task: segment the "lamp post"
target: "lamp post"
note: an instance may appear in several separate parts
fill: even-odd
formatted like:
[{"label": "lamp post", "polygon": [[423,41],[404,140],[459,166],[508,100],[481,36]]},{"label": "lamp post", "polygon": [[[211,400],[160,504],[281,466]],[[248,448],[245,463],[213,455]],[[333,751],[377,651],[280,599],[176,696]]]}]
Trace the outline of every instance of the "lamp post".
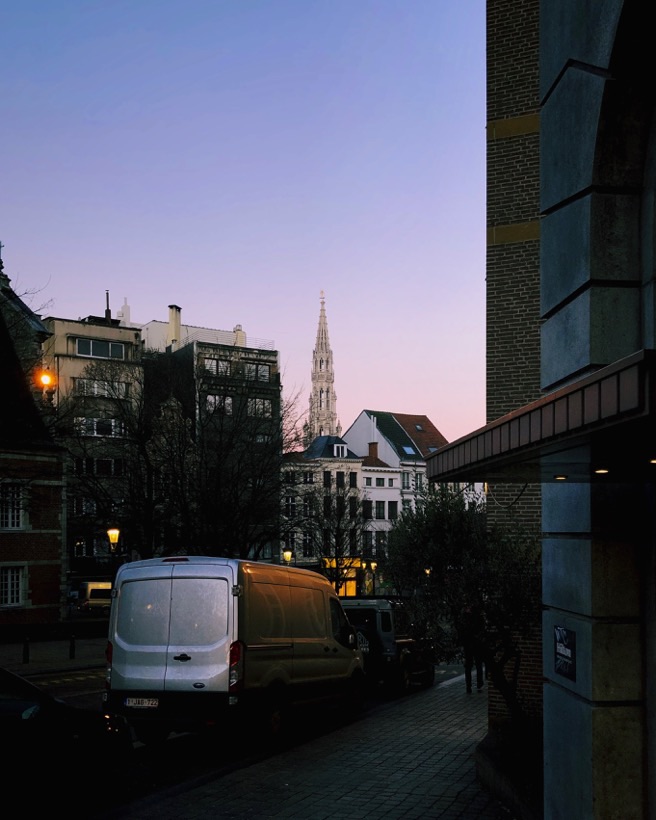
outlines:
[{"label": "lamp post", "polygon": [[115,527],[110,527],[107,531],[107,535],[109,540],[110,546],[110,553],[116,553],[120,535],[120,530]]},{"label": "lamp post", "polygon": [[293,551],[289,548],[285,548],[282,553],[283,559],[286,565],[290,565],[292,561],[293,557]]}]

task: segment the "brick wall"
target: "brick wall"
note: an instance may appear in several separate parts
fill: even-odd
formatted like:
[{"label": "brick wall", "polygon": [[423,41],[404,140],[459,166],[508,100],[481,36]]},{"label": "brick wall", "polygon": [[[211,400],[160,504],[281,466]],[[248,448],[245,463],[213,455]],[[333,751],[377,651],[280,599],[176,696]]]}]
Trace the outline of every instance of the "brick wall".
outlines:
[{"label": "brick wall", "polygon": [[[486,264],[487,420],[491,421],[540,397],[539,156],[539,0],[487,0],[487,259]],[[530,530],[540,530],[540,486],[509,484],[489,485],[487,506],[490,523],[501,524],[508,518],[521,522]],[[518,680],[518,698],[529,715],[539,717],[542,711],[542,655],[541,634],[534,634],[531,639],[519,639],[522,652]],[[491,686],[489,696],[490,724],[507,714],[505,703]],[[535,607],[539,611],[542,603],[538,600]]]}]

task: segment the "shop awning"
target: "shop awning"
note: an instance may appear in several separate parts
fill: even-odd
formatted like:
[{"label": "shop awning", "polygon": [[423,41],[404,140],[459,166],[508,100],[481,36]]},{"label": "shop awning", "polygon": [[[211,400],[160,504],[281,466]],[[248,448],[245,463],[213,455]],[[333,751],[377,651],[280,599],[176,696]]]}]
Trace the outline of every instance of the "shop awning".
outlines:
[{"label": "shop awning", "polygon": [[541,483],[562,480],[576,482],[605,481],[642,483],[656,480],[656,431],[655,416],[656,350],[643,350],[496,420],[482,428],[443,447],[427,459],[427,474],[430,481],[487,482],[518,482]]}]

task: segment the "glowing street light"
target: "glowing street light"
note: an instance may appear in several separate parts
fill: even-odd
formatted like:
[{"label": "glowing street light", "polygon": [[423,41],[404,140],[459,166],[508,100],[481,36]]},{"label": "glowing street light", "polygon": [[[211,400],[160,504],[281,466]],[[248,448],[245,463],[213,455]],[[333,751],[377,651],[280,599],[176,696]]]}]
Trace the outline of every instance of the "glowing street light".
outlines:
[{"label": "glowing street light", "polygon": [[110,546],[110,551],[115,553],[119,540],[120,535],[120,531],[117,527],[112,527],[107,530],[107,535],[109,540]]}]

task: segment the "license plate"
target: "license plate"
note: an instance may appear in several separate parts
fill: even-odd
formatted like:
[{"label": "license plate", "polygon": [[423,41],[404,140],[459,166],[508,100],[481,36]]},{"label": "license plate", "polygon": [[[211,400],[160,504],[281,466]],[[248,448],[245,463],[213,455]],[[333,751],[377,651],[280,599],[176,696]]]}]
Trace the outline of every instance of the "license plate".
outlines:
[{"label": "license plate", "polygon": [[158,698],[149,698],[127,697],[125,700],[125,706],[133,708],[148,709],[158,708],[159,702]]}]

